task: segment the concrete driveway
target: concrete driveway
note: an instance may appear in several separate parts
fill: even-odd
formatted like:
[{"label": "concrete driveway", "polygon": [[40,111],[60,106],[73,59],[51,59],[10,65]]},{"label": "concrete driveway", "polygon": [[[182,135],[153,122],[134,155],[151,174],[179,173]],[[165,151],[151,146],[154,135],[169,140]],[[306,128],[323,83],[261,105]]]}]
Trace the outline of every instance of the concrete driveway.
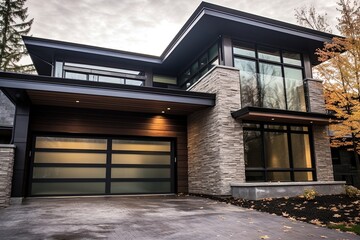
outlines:
[{"label": "concrete driveway", "polygon": [[288,239],[360,239],[358,236],[315,226],[301,222],[293,221],[281,217],[242,208],[197,197],[155,196],[157,197],[97,197],[54,199],[29,199],[22,205],[14,206],[4,209],[0,209],[0,240],[15,239],[67,239],[135,239],[139,240],[146,239],[207,239]]}]

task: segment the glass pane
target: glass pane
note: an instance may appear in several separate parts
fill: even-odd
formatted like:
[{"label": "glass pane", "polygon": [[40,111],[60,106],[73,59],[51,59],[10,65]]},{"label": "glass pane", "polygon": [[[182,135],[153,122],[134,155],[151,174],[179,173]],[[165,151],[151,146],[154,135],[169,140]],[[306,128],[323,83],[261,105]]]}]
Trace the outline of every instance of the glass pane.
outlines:
[{"label": "glass pane", "polygon": [[308,134],[296,134],[292,133],[291,135],[292,153],[293,159],[293,163],[295,168],[312,168],[311,156],[310,149],[309,137]]},{"label": "glass pane", "polygon": [[244,131],[244,152],[245,166],[246,168],[257,167],[264,167],[264,163],[263,163],[261,155],[262,151],[262,145],[261,132],[257,131]]},{"label": "glass pane", "polygon": [[247,171],[245,172],[246,176],[246,182],[265,182],[265,177],[264,172],[253,172]]},{"label": "glass pane", "polygon": [[280,62],[280,55],[279,50],[275,49],[267,48],[263,47],[260,47],[259,51],[258,49],[258,55],[259,59],[262,59],[272,61]]},{"label": "glass pane", "polygon": [[65,72],[65,78],[72,79],[83,80],[87,80],[87,74],[78,73],[72,72],[67,72],[69,71]]},{"label": "glass pane", "polygon": [[206,52],[204,55],[200,57],[199,62],[200,68],[201,68],[206,65],[207,65],[208,61],[208,56]]},{"label": "glass pane", "polygon": [[302,70],[300,69],[284,67],[286,90],[287,98],[288,110],[301,111],[306,111],[305,96],[303,82],[303,77]]},{"label": "glass pane", "polygon": [[266,166],[269,168],[290,168],[289,159],[288,145],[287,138],[287,134],[285,133],[264,132],[265,150],[265,156]]},{"label": "glass pane", "polygon": [[294,172],[294,180],[297,181],[313,181],[313,176],[312,172]]},{"label": "glass pane", "polygon": [[124,84],[124,79],[122,78],[113,77],[105,76],[98,76],[98,81],[101,82],[113,83],[120,84]]},{"label": "glass pane", "polygon": [[291,126],[290,129],[294,131],[308,131],[308,127],[304,126]]},{"label": "glass pane", "polygon": [[64,183],[32,183],[32,187],[31,192],[32,195],[59,195],[70,194],[74,195],[79,194],[105,194],[105,183],[92,182],[86,183],[80,182],[82,183],[76,182],[68,182]]},{"label": "glass pane", "polygon": [[88,164],[105,164],[106,162],[106,154],[98,153],[79,153],[47,152],[36,152],[34,156],[34,162],[37,163],[63,163],[68,164],[66,163]]},{"label": "glass pane", "polygon": [[153,82],[163,83],[168,84],[177,84],[177,80],[176,77],[161,75],[154,75],[153,78]]},{"label": "glass pane", "polygon": [[115,164],[159,164],[170,165],[170,155],[147,154],[146,154],[112,154],[112,163]]},{"label": "glass pane", "polygon": [[240,70],[240,78],[241,98],[242,108],[246,107],[247,106],[259,106],[258,86],[257,85],[256,62],[254,61],[235,58],[234,61],[234,66]]},{"label": "glass pane", "polygon": [[218,44],[216,44],[212,46],[209,50],[209,60],[211,60],[218,56]]},{"label": "glass pane", "polygon": [[170,168],[112,168],[111,171],[111,177],[114,178],[170,178]]},{"label": "glass pane", "polygon": [[266,129],[282,130],[287,130],[287,126],[283,125],[279,125],[265,124],[264,127]]},{"label": "glass pane", "polygon": [[302,66],[301,57],[302,56],[298,53],[296,53],[285,51],[283,51],[283,62],[287,64],[297,65],[298,66]]},{"label": "glass pane", "polygon": [[267,177],[267,181],[291,181],[291,177],[290,172],[268,172]]},{"label": "glass pane", "polygon": [[55,77],[62,78],[63,76],[62,77],[63,73],[63,62],[56,62],[55,65]]},{"label": "glass pane", "polygon": [[277,65],[268,64],[260,63],[260,76],[259,74],[260,82],[260,96],[262,101],[260,106],[267,108],[286,109],[283,78],[282,77],[281,67]]},{"label": "glass pane", "polygon": [[194,63],[193,63],[190,70],[191,70],[191,75],[195,74],[199,69],[199,65],[197,61]]},{"label": "glass pane", "polygon": [[142,86],[144,85],[144,82],[140,80],[138,80],[126,79],[126,85]]},{"label": "glass pane", "polygon": [[111,185],[111,193],[125,193],[123,194],[130,193],[170,193],[171,191],[171,186],[170,182],[112,182]]},{"label": "glass pane", "polygon": [[240,55],[244,56],[251,57],[255,58],[255,52],[254,47],[248,46],[234,46],[233,51],[235,55]]},{"label": "glass pane", "polygon": [[115,68],[101,66],[82,64],[76,63],[72,63],[66,62],[65,65],[68,66],[83,68],[97,70],[105,71],[116,72],[125,74],[140,75],[144,75],[144,73],[139,71],[131,70],[127,69]]},{"label": "glass pane", "polygon": [[260,124],[251,123],[243,122],[242,124],[243,128],[260,128]]},{"label": "glass pane", "polygon": [[44,148],[65,149],[79,149],[100,150],[106,150],[107,148],[107,140],[105,139],[94,139],[76,138],[72,138],[50,137],[36,137],[36,143],[35,147],[38,148]]},{"label": "glass pane", "polygon": [[160,141],[149,141],[129,140],[113,140],[112,145],[112,149],[114,150],[118,150],[139,151],[165,151],[170,152],[170,142]]},{"label": "glass pane", "polygon": [[87,168],[79,167],[75,168],[67,167],[34,167],[33,170],[33,177],[34,179],[41,178],[52,178],[50,179],[59,178],[105,178],[106,176],[106,168]]}]

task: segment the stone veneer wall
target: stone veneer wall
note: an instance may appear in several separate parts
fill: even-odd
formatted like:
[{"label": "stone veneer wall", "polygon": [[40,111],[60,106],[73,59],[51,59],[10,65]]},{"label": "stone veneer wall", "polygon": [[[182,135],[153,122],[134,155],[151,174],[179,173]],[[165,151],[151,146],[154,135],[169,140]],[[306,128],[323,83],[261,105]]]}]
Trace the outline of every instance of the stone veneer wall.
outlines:
[{"label": "stone veneer wall", "polygon": [[15,147],[14,145],[0,145],[0,207],[5,207],[10,205],[11,189],[12,184],[13,168],[14,163]]},{"label": "stone veneer wall", "polygon": [[[319,125],[313,125],[314,147],[316,163],[317,181],[333,181],[334,179],[332,161],[331,157],[330,142],[329,138],[327,135],[327,126]],[[321,80],[311,79],[306,79],[309,101],[309,111],[319,113],[326,113],[325,103],[323,89],[323,85]]]},{"label": "stone veneer wall", "polygon": [[327,135],[327,126],[319,125],[314,125],[312,129],[313,133],[314,143],[314,153],[316,161],[315,163],[317,176],[317,180],[320,181],[332,181],[334,180],[332,160],[331,156],[330,143],[329,137]]},{"label": "stone veneer wall", "polygon": [[8,99],[4,93],[0,90],[0,126],[13,126],[14,117],[15,111],[15,107],[13,103]]},{"label": "stone veneer wall", "polygon": [[216,104],[214,107],[205,109],[194,113],[188,116],[188,169],[189,193],[195,193],[217,195],[229,195],[231,191],[230,183],[235,182],[245,182],[245,169],[242,138],[243,138],[241,123],[232,118],[231,112],[240,109],[240,91],[239,70],[229,67],[217,66],[206,74],[206,75],[190,88],[190,91],[216,93]]},{"label": "stone veneer wall", "polygon": [[309,111],[311,112],[324,113],[326,112],[325,105],[325,100],[324,95],[322,82],[321,80],[311,79],[306,79],[307,88],[308,92],[309,102]]}]

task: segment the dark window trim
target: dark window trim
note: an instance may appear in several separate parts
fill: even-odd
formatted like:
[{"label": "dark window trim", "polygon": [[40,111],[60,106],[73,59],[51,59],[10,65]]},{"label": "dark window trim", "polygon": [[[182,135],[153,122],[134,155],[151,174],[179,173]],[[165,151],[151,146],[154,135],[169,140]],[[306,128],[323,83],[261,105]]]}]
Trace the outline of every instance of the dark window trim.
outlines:
[{"label": "dark window trim", "polygon": [[[206,47],[204,51],[203,51],[194,58],[196,60],[191,61],[191,64],[187,65],[185,69],[181,71],[180,75],[178,77],[178,84],[181,88],[185,88],[185,89],[189,88],[185,85],[190,82],[202,72],[207,68],[208,72],[211,68],[211,64],[217,57],[218,59],[218,64],[220,64],[220,60],[221,46],[220,38],[218,38]],[[197,62],[199,62],[200,58],[205,54],[207,54],[208,58],[208,63],[198,69],[194,74],[190,74],[188,79],[186,81],[182,81],[181,77],[188,71],[190,71],[193,64]],[[216,43],[217,45],[217,49],[218,51],[216,56],[211,59],[209,57],[209,51]]]},{"label": "dark window trim", "polygon": [[[261,182],[268,182],[268,172],[290,172],[290,181],[293,182],[295,181],[295,172],[312,172],[313,181],[317,181],[316,172],[314,145],[312,127],[309,125],[303,125],[285,124],[260,122],[244,121],[244,123],[259,124],[259,128],[249,127],[243,127],[243,131],[255,131],[260,132],[261,140],[262,144],[261,149],[261,160],[264,167],[249,167],[249,168],[245,166],[245,172],[262,172],[265,179]],[[289,168],[269,168],[266,166],[265,155],[265,142],[264,133],[266,132],[279,132],[287,134],[289,161]],[[291,134],[295,134],[301,134],[308,135],[309,140],[311,161],[312,167],[310,168],[298,168],[294,167],[294,162],[292,154]],[[264,125],[281,125],[286,126],[286,130],[270,129],[264,127]],[[291,126],[301,126],[308,127],[308,131],[291,130]],[[246,181],[249,182],[254,182],[252,181]]]}]

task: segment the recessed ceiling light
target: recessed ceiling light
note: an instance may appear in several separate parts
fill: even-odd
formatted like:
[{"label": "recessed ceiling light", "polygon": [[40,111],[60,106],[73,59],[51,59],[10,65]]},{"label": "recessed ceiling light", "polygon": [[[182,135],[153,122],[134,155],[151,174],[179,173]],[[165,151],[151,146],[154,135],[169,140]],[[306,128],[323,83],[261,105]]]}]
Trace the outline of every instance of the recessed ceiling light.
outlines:
[{"label": "recessed ceiling light", "polygon": [[169,108],[168,106],[167,110],[171,110],[170,106]]},{"label": "recessed ceiling light", "polygon": [[160,112],[163,113],[165,113],[165,111]]},{"label": "recessed ceiling light", "polygon": [[271,118],[272,121],[276,120],[274,119],[276,118]]},{"label": "recessed ceiling light", "polygon": [[313,122],[314,121],[310,121],[311,125]]},{"label": "recessed ceiling light", "polygon": [[76,103],[79,103],[81,101],[77,100],[76,99]]}]

